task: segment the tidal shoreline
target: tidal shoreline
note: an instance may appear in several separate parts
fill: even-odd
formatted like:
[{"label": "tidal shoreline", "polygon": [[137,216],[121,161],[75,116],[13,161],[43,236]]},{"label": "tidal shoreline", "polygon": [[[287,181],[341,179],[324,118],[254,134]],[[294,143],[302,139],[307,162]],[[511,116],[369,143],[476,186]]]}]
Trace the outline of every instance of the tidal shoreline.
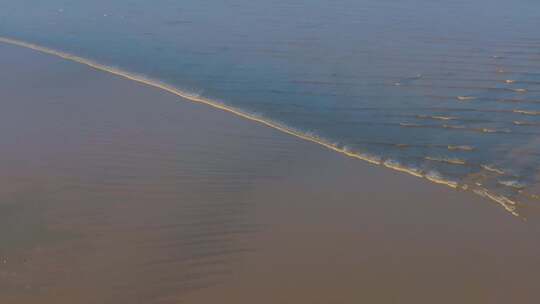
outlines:
[{"label": "tidal shoreline", "polygon": [[177,96],[80,65],[12,46],[1,45],[0,50],[0,88],[3,111],[0,115],[1,150],[0,195],[0,302],[13,303],[347,303],[369,302],[378,303],[535,303],[539,298],[536,286],[540,274],[536,269],[540,264],[539,223],[533,219],[526,222],[513,218],[481,197],[443,187],[436,187],[412,176],[398,174],[322,149],[309,142],[196,103],[179,103]]},{"label": "tidal shoreline", "polygon": [[[470,192],[488,199],[498,204],[513,216],[520,217],[519,208],[528,207],[514,198],[496,193],[482,186],[477,186],[476,183],[466,184],[445,178],[436,172],[424,172],[417,168],[405,166],[392,159],[384,159],[373,155],[350,150],[348,147],[333,143],[317,136],[303,132],[265,118],[224,104],[214,100],[199,96],[147,77],[98,63],[92,60],[27,42],[5,37],[0,37],[0,43],[12,45],[29,49],[81,64],[103,72],[109,73],[151,87],[173,94],[184,100],[202,104],[233,114],[253,122],[258,123],[303,140],[317,144],[333,151],[355,159],[361,160],[377,166],[382,166],[389,169],[423,179],[432,183]],[[522,198],[530,198],[522,195]]]}]

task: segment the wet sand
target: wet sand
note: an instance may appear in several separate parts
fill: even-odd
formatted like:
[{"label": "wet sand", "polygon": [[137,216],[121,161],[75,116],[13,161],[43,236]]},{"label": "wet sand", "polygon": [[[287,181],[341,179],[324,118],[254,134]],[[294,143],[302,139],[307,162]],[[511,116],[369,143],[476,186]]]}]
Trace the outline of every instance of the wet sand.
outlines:
[{"label": "wet sand", "polygon": [[0,139],[0,258],[0,303],[457,303],[538,303],[540,294],[536,286],[540,275],[540,226],[532,206],[526,220],[516,218],[489,200],[365,163],[331,151],[320,146],[206,106],[182,100],[177,96],[77,64],[17,47],[0,45]]}]

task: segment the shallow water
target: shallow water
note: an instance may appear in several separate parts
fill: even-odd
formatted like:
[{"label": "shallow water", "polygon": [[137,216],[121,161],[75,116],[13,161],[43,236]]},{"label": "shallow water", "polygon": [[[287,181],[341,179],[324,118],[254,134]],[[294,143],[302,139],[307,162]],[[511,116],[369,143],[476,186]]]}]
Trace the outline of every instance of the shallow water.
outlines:
[{"label": "shallow water", "polygon": [[536,204],[539,195],[528,188],[538,183],[538,168],[540,164],[540,40],[538,36],[540,5],[537,1],[448,1],[440,3],[424,0],[390,1],[256,1],[107,1],[77,2],[54,0],[45,2],[0,0],[0,35],[40,44],[163,81],[184,90],[218,101],[317,136],[341,148],[378,159],[388,167],[428,177],[432,181],[469,189],[498,201],[511,212],[518,214],[513,202]]}]

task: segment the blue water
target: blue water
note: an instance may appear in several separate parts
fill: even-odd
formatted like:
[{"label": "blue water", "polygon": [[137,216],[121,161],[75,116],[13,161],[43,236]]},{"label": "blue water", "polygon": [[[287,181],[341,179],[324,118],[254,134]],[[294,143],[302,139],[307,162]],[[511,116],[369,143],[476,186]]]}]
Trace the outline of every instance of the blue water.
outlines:
[{"label": "blue water", "polygon": [[540,2],[535,0],[466,0],[444,1],[420,0],[313,0],[283,1],[232,0],[184,1],[162,0],[105,0],[83,1],[51,0],[0,0],[0,36],[11,37],[71,53],[163,81],[172,85],[259,115],[301,131],[308,132],[356,152],[398,162],[402,165],[458,182],[466,188],[487,188],[493,193],[521,201],[535,198],[532,186],[537,185],[540,160]]}]

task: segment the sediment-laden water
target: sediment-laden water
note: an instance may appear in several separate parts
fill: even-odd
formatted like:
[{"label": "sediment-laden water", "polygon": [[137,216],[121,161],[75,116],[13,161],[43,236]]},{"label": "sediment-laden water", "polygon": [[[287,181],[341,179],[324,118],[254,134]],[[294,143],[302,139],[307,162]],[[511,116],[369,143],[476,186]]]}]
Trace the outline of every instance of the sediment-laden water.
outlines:
[{"label": "sediment-laden water", "polygon": [[169,89],[189,99],[221,107],[348,155],[458,189],[467,190],[492,199],[514,215],[521,214],[520,206],[539,203],[539,194],[533,189],[538,183],[538,169],[540,165],[540,90],[540,3],[524,0],[510,1],[488,0],[434,2],[425,0],[385,1],[366,0],[358,1],[165,1],[126,0],[79,2],[53,0],[45,2],[0,0],[0,36],[27,42],[72,57],[99,63],[99,67],[162,88]]}]

